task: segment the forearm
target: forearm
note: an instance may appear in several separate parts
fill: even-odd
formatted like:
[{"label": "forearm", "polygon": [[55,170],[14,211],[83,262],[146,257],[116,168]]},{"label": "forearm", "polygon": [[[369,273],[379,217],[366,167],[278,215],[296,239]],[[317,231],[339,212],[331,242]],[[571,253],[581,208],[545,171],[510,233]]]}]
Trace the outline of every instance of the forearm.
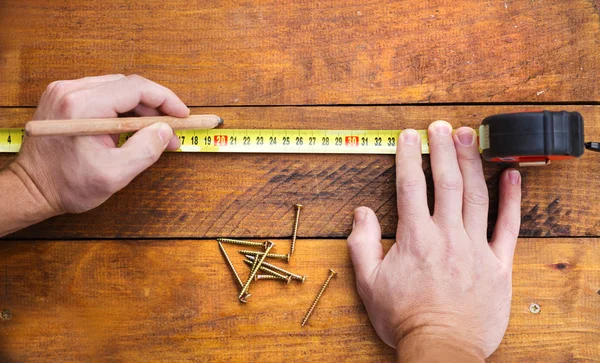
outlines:
[{"label": "forearm", "polygon": [[448,363],[478,363],[486,361],[481,357],[481,353],[472,351],[463,344],[458,341],[454,341],[452,336],[446,339],[428,335],[419,335],[406,338],[400,341],[397,347],[397,361],[401,363],[422,363],[420,362],[435,363],[439,362]]},{"label": "forearm", "polygon": [[13,165],[7,169],[0,172],[0,199],[2,202],[0,205],[0,236],[4,236],[11,233],[51,217],[55,215],[59,214],[56,209],[51,207],[37,187],[27,176],[22,170]]}]

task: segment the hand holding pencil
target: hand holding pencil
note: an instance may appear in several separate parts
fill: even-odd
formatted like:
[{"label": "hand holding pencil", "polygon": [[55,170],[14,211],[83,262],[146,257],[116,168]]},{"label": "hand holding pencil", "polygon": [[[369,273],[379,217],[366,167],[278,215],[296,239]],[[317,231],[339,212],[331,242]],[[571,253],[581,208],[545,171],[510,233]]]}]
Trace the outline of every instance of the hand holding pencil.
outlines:
[{"label": "hand holding pencil", "polygon": [[[76,80],[52,82],[42,96],[33,120],[26,125],[26,135],[20,153],[7,172],[15,174],[32,194],[30,200],[35,201],[36,207],[44,212],[42,219],[68,212],[78,213],[94,208],[104,202],[114,193],[124,187],[139,174],[158,160],[164,150],[177,150],[180,146],[179,138],[174,134],[173,129],[190,129],[213,128],[223,121],[216,115],[205,115],[189,116],[189,108],[169,89],[139,76],[106,75],[98,77],[88,77]],[[118,133],[137,131],[121,147],[117,147]],[[125,113],[131,113],[140,117],[117,117]]]}]

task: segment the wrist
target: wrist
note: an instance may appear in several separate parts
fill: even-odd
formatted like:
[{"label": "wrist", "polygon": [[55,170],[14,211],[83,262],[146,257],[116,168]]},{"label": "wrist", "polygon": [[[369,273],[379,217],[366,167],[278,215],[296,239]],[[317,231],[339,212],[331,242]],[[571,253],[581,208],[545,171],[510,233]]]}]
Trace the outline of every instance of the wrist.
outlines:
[{"label": "wrist", "polygon": [[0,236],[8,234],[62,213],[56,206],[51,205],[40,190],[36,184],[18,164],[13,163],[5,170],[0,173],[0,193],[2,196],[4,209],[0,223]]},{"label": "wrist", "polygon": [[33,218],[39,216],[45,219],[64,213],[58,204],[50,202],[57,198],[48,198],[47,192],[38,181],[34,180],[27,171],[18,161],[11,163],[6,171],[8,172],[12,181],[22,194],[23,198],[32,207],[21,206],[26,212],[31,213]]},{"label": "wrist", "polygon": [[472,348],[473,343],[461,339],[455,335],[449,334],[446,336],[425,332],[414,332],[402,338],[396,345],[398,362],[403,362],[412,363],[417,362],[472,363],[485,362],[485,356],[482,351]]}]

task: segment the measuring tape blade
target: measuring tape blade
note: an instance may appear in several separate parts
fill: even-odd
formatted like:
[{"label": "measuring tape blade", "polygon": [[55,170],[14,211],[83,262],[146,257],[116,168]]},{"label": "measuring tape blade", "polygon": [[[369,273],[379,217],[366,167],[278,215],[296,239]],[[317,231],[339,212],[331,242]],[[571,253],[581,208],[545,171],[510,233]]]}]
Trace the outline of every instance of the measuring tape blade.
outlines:
[{"label": "measuring tape blade", "polygon": [[[296,130],[274,129],[207,129],[203,130],[177,130],[176,134],[181,142],[180,152],[216,152],[239,153],[281,153],[350,154],[395,154],[397,141],[401,130]],[[0,152],[9,153],[19,152],[25,133],[23,129],[0,129]],[[426,130],[417,130],[421,136],[423,154],[429,154],[429,146]],[[133,133],[120,135],[119,145],[123,144]]]},{"label": "measuring tape blade", "polygon": [[19,151],[21,147],[22,142],[25,135],[24,129],[12,128],[7,129],[0,129],[0,152],[7,153],[15,153]]}]

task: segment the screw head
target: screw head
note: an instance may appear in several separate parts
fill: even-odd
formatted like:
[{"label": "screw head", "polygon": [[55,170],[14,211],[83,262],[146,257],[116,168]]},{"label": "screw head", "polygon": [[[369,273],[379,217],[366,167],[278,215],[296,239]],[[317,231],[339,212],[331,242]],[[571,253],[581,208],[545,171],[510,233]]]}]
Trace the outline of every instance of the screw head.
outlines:
[{"label": "screw head", "polygon": [[329,269],[329,270],[332,275],[336,275],[338,273],[332,269]]},{"label": "screw head", "polygon": [[538,314],[541,310],[540,305],[536,303],[532,303],[529,308],[530,312],[534,314]]},{"label": "screw head", "polygon": [[1,316],[2,320],[10,320],[12,317],[12,312],[10,310],[6,309],[5,309],[0,313],[0,318]]},{"label": "screw head", "polygon": [[304,277],[303,275],[301,279],[302,283],[304,283],[307,277],[305,274]]},{"label": "screw head", "polygon": [[295,208],[299,210],[303,208],[304,206],[301,204],[295,204],[295,206],[294,204]]}]

